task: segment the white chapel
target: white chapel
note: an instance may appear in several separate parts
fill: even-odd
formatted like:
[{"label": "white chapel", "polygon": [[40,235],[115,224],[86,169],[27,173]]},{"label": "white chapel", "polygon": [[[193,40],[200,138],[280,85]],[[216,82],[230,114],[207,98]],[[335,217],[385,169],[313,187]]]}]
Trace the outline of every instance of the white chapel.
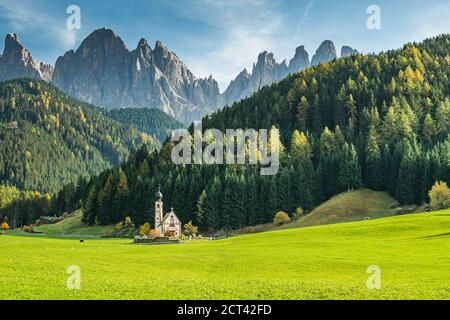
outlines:
[{"label": "white chapel", "polygon": [[159,230],[159,235],[162,237],[170,234],[173,238],[180,238],[182,231],[182,226],[181,222],[174,212],[172,207],[169,212],[164,215],[163,206],[163,200],[162,202],[163,195],[159,190],[156,194],[155,209],[155,229]]}]

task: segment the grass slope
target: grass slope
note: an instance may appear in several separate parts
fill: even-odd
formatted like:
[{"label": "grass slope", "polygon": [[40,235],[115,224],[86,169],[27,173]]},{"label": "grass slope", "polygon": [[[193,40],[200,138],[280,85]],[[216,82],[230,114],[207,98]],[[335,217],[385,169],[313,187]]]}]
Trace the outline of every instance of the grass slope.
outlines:
[{"label": "grass slope", "polygon": [[302,218],[281,228],[294,228],[348,222],[361,221],[368,217],[371,219],[381,218],[394,215],[398,212],[390,207],[396,200],[384,192],[379,192],[366,189],[354,190],[356,191],[342,193],[330,199],[315,209],[309,214]]},{"label": "grass slope", "polygon": [[[178,245],[146,246],[130,244],[130,240],[89,240],[83,244],[74,240],[8,236],[0,236],[0,299],[352,299],[450,299],[450,210],[432,213],[399,216],[369,221],[285,230],[236,237],[218,241],[204,242],[194,242]],[[81,290],[68,290],[66,284],[68,275],[66,271],[69,265],[78,265],[81,269]],[[368,290],[366,284],[368,277],[366,270],[370,265],[378,265],[381,269],[381,290]]]},{"label": "grass slope", "polygon": [[40,226],[34,229],[39,232],[42,232],[44,236],[55,237],[80,238],[78,237],[87,238],[100,237],[104,234],[109,232],[113,230],[114,226],[87,226],[81,221],[82,217],[82,211],[77,211],[65,219],[55,224],[49,224]]}]

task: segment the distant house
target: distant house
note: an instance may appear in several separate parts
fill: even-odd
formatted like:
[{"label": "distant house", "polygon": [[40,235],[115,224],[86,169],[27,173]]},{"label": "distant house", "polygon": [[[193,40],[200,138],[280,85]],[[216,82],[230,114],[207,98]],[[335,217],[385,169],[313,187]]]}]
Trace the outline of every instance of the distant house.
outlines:
[{"label": "distant house", "polygon": [[17,129],[19,128],[18,123],[18,121],[14,121],[9,123],[8,124],[8,129]]},{"label": "distant house", "polygon": [[163,200],[162,202],[163,195],[159,190],[156,194],[155,209],[155,229],[159,230],[159,235],[162,236],[170,235],[175,238],[179,239],[181,235],[182,231],[182,226],[181,222],[175,213],[174,214],[173,208],[167,213],[164,216],[163,209]]}]

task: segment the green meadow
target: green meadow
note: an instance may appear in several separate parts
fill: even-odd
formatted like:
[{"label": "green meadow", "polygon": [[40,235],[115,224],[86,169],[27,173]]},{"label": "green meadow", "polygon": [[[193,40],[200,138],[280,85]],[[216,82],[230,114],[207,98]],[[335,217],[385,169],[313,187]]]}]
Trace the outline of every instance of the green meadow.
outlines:
[{"label": "green meadow", "polygon": [[[76,239],[64,239],[10,235],[0,235],[0,299],[450,299],[450,210],[436,212],[390,217],[377,220],[284,230],[240,236],[217,241],[193,241],[177,245],[150,246],[133,244],[128,239],[87,239],[83,244]],[[79,266],[81,271],[81,288],[76,290],[67,289],[67,268],[71,265]],[[372,265],[378,266],[381,271],[381,289],[368,289],[366,282],[369,276],[366,269]]]}]

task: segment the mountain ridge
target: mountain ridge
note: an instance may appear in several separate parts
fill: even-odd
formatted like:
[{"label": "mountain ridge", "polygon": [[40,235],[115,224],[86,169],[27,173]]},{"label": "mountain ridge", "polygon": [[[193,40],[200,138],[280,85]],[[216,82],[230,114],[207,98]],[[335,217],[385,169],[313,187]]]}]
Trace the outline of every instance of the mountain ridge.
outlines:
[{"label": "mountain ridge", "polygon": [[[8,80],[24,77],[50,82],[73,97],[92,104],[109,109],[128,107],[140,108],[144,107],[160,109],[185,124],[201,119],[204,115],[209,114],[226,105],[230,105],[251,95],[263,87],[283,79],[289,75],[303,70],[313,65],[335,59],[337,55],[333,42],[329,40],[324,41],[310,60],[308,53],[303,45],[296,48],[295,53],[290,61],[284,60],[278,64],[273,53],[266,51],[260,53],[250,72],[246,69],[239,73],[221,93],[217,82],[213,77],[197,78],[180,58],[159,40],[151,47],[146,39],[141,38],[135,49],[129,49],[121,38],[110,28],[102,28],[93,31],[84,39],[76,50],[69,50],[59,57],[54,66],[34,60],[29,50],[22,45],[16,34],[8,34],[5,39],[5,52],[0,58],[0,80]],[[344,46],[341,51],[343,56],[358,53],[350,47]]]}]

